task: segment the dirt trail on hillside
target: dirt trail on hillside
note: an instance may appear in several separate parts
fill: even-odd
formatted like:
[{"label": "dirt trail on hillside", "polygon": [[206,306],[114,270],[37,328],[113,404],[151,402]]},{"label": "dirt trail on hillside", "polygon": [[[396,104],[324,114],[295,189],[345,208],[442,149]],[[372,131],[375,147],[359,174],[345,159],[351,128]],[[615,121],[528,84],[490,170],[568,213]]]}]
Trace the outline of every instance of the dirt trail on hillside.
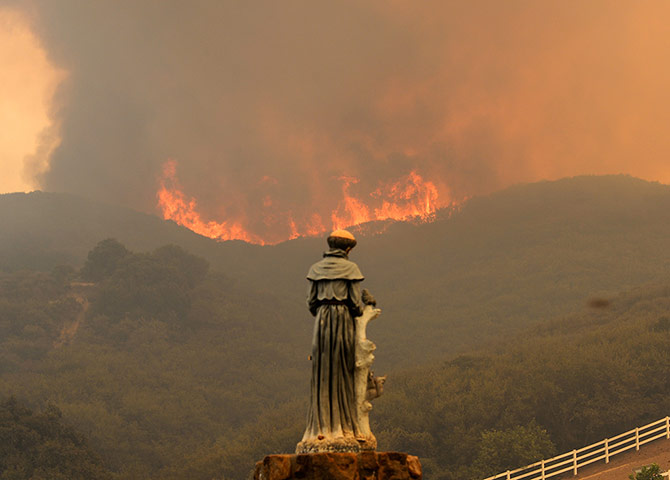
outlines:
[{"label": "dirt trail on hillside", "polygon": [[58,348],[71,342],[74,338],[78,330],[84,319],[90,305],[88,299],[79,293],[73,293],[69,296],[74,299],[81,305],[81,309],[73,321],[65,324],[60,331],[59,339],[54,342],[54,348]]}]

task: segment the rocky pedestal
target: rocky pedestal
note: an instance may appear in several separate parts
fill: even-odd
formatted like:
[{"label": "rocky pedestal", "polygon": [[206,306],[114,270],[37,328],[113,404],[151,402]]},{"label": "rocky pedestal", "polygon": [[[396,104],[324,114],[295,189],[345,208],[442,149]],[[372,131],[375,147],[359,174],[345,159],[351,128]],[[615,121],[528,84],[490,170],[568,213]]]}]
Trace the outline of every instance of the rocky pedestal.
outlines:
[{"label": "rocky pedestal", "polygon": [[269,455],[255,465],[254,480],[291,480],[295,479],[316,480],[422,480],[421,466],[418,457],[398,452],[361,452],[359,453],[320,453],[284,455]]}]

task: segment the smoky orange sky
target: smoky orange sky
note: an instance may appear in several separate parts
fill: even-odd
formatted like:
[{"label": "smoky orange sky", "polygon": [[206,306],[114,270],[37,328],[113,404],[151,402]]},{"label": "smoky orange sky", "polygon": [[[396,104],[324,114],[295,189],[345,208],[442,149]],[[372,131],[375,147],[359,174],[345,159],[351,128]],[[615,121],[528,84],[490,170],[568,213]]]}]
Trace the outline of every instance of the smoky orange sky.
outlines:
[{"label": "smoky orange sky", "polygon": [[50,64],[38,40],[30,29],[25,16],[15,9],[0,6],[0,193],[30,190],[35,186],[34,175],[43,169],[57,137],[49,134],[54,130],[49,114],[49,106],[52,101],[56,86],[64,77],[64,73]]},{"label": "smoky orange sky", "polygon": [[45,190],[69,192],[160,214],[156,193],[162,188],[197,214],[203,227],[243,231],[246,236],[219,236],[272,243],[334,225],[334,212],[347,219],[349,202],[359,202],[376,219],[398,202],[429,201],[432,209],[517,183],[584,174],[626,173],[651,180],[670,183],[670,34],[670,3],[666,0],[515,0],[337,1],[189,1],[127,0],[93,2],[28,0],[10,3],[23,12],[53,66],[67,72],[49,113],[59,132],[60,144],[51,155],[49,169],[34,179]]}]

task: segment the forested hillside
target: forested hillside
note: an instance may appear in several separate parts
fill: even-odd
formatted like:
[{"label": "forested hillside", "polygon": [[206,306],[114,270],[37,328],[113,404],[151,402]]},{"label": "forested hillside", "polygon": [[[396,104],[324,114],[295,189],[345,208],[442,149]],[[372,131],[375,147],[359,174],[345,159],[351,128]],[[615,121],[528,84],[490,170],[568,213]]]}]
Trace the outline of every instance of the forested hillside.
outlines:
[{"label": "forested hillside", "polygon": [[[593,441],[669,414],[669,341],[670,199],[668,187],[625,177],[584,177],[517,187],[470,202],[430,224],[390,224],[382,235],[362,236],[351,257],[359,263],[384,313],[369,328],[368,335],[377,345],[375,372],[389,375],[385,395],[377,400],[372,417],[381,448],[405,450],[421,456],[429,479],[476,478]],[[321,255],[323,239],[300,239],[267,248],[234,242],[219,244],[155,218],[108,207],[92,206],[70,197],[72,217],[63,217],[59,196],[0,197],[0,208],[6,225],[0,232],[0,398],[12,395],[35,411],[47,411],[50,404],[62,411],[62,422],[87,438],[115,479],[244,479],[255,460],[268,453],[292,451],[303,430],[309,386],[311,318],[304,306],[305,269]],[[56,199],[52,210],[24,213],[21,198],[37,202]],[[105,222],[122,234],[116,240],[96,238],[79,254],[86,238],[105,231]],[[147,247],[124,241],[123,234]],[[14,208],[2,209],[10,197]],[[84,223],[78,209],[89,212]]]},{"label": "forested hillside", "polygon": [[58,408],[51,405],[42,412],[37,414],[19,403],[14,397],[0,401],[0,478],[8,480],[108,480],[112,478],[110,474],[104,467],[98,455],[91,451],[83,437],[71,428],[63,425],[61,421],[61,413]]},{"label": "forested hillside", "polygon": [[[309,386],[303,381],[309,377],[308,334],[302,343],[293,338],[288,319],[280,315],[282,300],[238,288],[235,281],[219,273],[208,273],[208,263],[174,246],[164,246],[150,253],[133,253],[114,240],[103,241],[93,250],[80,273],[68,268],[57,268],[50,273],[19,271],[0,277],[0,393],[14,395],[38,408],[49,402],[59,407],[68,423],[87,436],[108,467],[125,479],[167,478],[170,468],[179,468],[184,459],[219,440],[231,438],[237,430],[283,402],[304,398]],[[303,353],[299,354],[292,345],[304,343]],[[180,469],[179,478],[191,478]]]},{"label": "forested hillside", "polygon": [[[440,480],[479,479],[595,442],[668,415],[670,406],[670,284],[643,286],[613,297],[610,303],[601,300],[575,314],[548,319],[544,325],[525,332],[516,340],[492,343],[462,355],[446,357],[429,366],[393,373],[387,382],[384,396],[376,400],[371,416],[373,430],[378,437],[379,449],[407,451],[420,455],[426,478]],[[280,452],[291,451],[303,428],[304,415],[291,404],[286,404],[239,431],[236,441],[217,444],[190,459],[192,471],[212,471],[234,452],[236,461],[245,466],[241,458],[258,458],[269,451]],[[231,470],[229,475],[243,478],[242,470]],[[264,450],[259,438],[268,442]]]},{"label": "forested hillside", "polygon": [[670,283],[640,287],[614,297],[610,304],[600,301],[576,314],[554,318],[513,340],[491,344],[480,350],[450,358],[429,367],[409,370],[388,381],[388,393],[375,412],[375,426],[380,433],[380,442],[398,449],[418,452],[432,479],[481,478],[595,442],[668,415],[670,411]]},{"label": "forested hillside", "polygon": [[[670,249],[666,248],[670,232],[670,187],[625,176],[579,177],[575,178],[522,185],[485,197],[469,199],[458,211],[442,210],[434,222],[425,224],[387,223],[383,235],[363,234],[352,256],[367,277],[365,284],[375,295],[385,313],[370,327],[371,335],[380,346],[377,368],[383,370],[418,365],[448,353],[462,352],[493,338],[518,332],[549,317],[574,311],[593,296],[615,293],[649,281],[662,281],[670,268]],[[113,237],[134,251],[151,250],[170,242],[206,259],[215,271],[222,271],[249,295],[282,299],[281,315],[292,325],[288,330],[301,329],[310,318],[304,307],[305,276],[308,266],[319,258],[326,244],[322,238],[303,238],[264,248],[239,242],[214,242],[167,221],[121,208],[96,204],[72,196],[41,193],[0,195],[0,268],[9,271],[27,267],[48,270],[64,262],[79,269],[91,247],[104,238]],[[413,342],[406,341],[406,326],[413,325]],[[363,231],[374,232],[374,224]]]},{"label": "forested hillside", "polygon": [[[115,479],[244,479],[255,460],[270,452],[291,452],[304,427],[309,378],[308,335],[295,334],[294,320],[282,317],[283,299],[251,293],[223,274],[209,271],[206,261],[172,245],[146,253],[134,253],[113,239],[98,243],[79,272],[65,266],[48,273],[24,271],[4,274],[0,286],[0,391],[41,410],[52,404],[62,412],[64,422],[85,435]],[[428,479],[478,478],[595,441],[670,413],[670,316],[670,284],[649,284],[592,304],[569,316],[538,318],[538,325],[518,336],[492,342],[464,354],[446,356],[423,367],[390,372],[385,395],[376,400],[372,418],[381,449],[408,451],[421,456]]]}]

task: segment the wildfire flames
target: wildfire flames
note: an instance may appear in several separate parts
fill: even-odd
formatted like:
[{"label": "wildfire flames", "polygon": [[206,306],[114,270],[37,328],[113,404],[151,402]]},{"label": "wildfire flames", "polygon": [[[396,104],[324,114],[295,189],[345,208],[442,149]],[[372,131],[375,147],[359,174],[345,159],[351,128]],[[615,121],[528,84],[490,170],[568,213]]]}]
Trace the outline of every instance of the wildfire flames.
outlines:
[{"label": "wildfire flames", "polygon": [[376,208],[370,208],[360,200],[349,195],[348,191],[351,184],[357,183],[358,179],[354,177],[341,177],[343,184],[342,190],[343,200],[331,216],[333,228],[343,228],[371,221],[388,219],[401,220],[418,217],[424,219],[428,219],[440,205],[438,190],[432,182],[423,180],[421,176],[412,170],[407,176],[395,182],[379,188],[370,194],[371,197],[381,199],[381,206]]},{"label": "wildfire flames", "polygon": [[162,210],[163,218],[171,220],[201,235],[220,240],[231,240],[238,239],[253,243],[264,243],[262,239],[250,233],[238,222],[230,221],[218,222],[212,221],[205,222],[197,211],[197,201],[193,198],[187,199],[185,194],[181,190],[176,174],[177,161],[169,160],[163,166],[163,173],[160,184],[160,188],[157,194],[158,204]]},{"label": "wildfire flames", "polygon": [[[285,213],[286,227],[289,233],[281,241],[306,236],[318,235],[328,230],[348,227],[379,220],[398,220],[417,219],[429,222],[437,209],[448,206],[453,203],[441,197],[435,184],[426,180],[414,170],[409,174],[394,181],[380,186],[368,194],[367,202],[351,193],[351,187],[360,181],[355,177],[345,176],[336,179],[342,182],[341,192],[342,197],[337,206],[330,215],[330,226],[324,223],[323,216],[315,213],[300,223],[295,221],[291,212]],[[189,197],[183,192],[177,177],[177,162],[169,159],[163,166],[162,175],[159,180],[160,187],[157,193],[158,204],[164,219],[173,221],[199,234],[218,240],[241,240],[251,243],[265,245],[279,242],[266,239],[249,231],[248,226],[241,220],[215,221],[207,221],[202,218],[195,198]],[[272,199],[266,198],[263,205],[269,208],[273,204]]]}]

